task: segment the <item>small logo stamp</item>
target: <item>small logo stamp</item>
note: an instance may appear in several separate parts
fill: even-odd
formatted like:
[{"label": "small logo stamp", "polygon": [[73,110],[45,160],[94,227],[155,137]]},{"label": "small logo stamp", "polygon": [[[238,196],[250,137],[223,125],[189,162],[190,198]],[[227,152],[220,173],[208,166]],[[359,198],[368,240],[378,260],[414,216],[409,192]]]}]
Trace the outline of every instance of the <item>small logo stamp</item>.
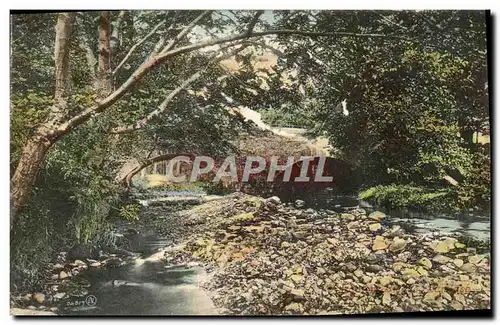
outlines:
[{"label": "small logo stamp", "polygon": [[97,297],[93,295],[88,295],[85,300],[85,302],[88,307],[92,307],[96,306],[97,302]]}]

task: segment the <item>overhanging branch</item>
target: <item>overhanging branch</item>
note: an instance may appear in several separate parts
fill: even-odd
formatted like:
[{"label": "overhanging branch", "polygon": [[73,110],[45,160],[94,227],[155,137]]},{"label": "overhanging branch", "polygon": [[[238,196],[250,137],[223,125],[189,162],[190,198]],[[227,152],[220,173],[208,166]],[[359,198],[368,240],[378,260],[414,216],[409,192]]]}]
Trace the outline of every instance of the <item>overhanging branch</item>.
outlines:
[{"label": "overhanging branch", "polygon": [[343,32],[335,32],[329,33],[288,30],[267,30],[269,31],[255,32],[249,36],[245,33],[238,34],[189,45],[171,50],[152,57],[138,67],[132,75],[117,89],[107,97],[68,120],[55,130],[51,132],[48,136],[53,137],[59,137],[67,133],[73,128],[85,122],[93,116],[102,112],[115,103],[125,95],[129,89],[140,81],[152,69],[169,59],[179,55],[215,45],[229,43],[245,39],[265,36],[268,35],[295,35],[309,37],[355,37],[368,38],[372,37],[389,38],[412,41],[403,37],[391,35],[377,34],[363,34]]},{"label": "overhanging branch", "polygon": [[[209,63],[205,67],[205,68],[193,74],[180,85],[168,94],[164,101],[153,111],[146,116],[146,117],[135,123],[127,126],[118,127],[111,130],[111,134],[119,134],[131,132],[142,128],[149,123],[152,119],[160,114],[165,111],[168,105],[175,97],[178,94],[185,89],[191,84],[202,76],[205,71],[212,65],[219,62],[229,58],[233,56],[243,50],[248,45],[244,45],[220,57],[213,57]],[[234,44],[230,46],[237,45]]]},{"label": "overhanging branch", "polygon": [[175,45],[191,31],[198,23],[201,20],[206,16],[211,13],[211,10],[206,10],[201,14],[197,17],[189,24],[174,38],[173,38],[161,52],[161,53],[165,53],[172,49]]},{"label": "overhanging branch", "polygon": [[130,58],[136,49],[148,39],[153,35],[154,35],[159,28],[166,22],[164,21],[163,21],[159,23],[150,31],[152,32],[149,33],[135,44],[131,47],[129,51],[123,59],[114,70],[112,73],[114,75],[118,74],[117,73]]}]

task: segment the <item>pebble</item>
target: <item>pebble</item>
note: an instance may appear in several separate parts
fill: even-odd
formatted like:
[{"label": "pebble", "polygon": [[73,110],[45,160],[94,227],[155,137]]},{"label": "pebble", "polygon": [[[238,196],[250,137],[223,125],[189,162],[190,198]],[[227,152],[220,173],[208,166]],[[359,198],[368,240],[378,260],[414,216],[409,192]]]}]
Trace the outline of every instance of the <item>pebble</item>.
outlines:
[{"label": "pebble", "polygon": [[31,298],[36,302],[40,304],[42,304],[45,300],[45,295],[42,293],[36,293],[34,294],[33,294]]}]

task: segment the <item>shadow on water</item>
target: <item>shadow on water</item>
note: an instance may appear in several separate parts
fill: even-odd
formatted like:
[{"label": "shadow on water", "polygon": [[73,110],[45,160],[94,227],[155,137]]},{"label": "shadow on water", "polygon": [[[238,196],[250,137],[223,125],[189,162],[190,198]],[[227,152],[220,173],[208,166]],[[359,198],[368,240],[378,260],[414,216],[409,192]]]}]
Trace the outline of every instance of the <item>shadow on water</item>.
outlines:
[{"label": "shadow on water", "polygon": [[483,241],[488,242],[490,238],[490,211],[483,211],[477,212],[463,211],[459,213],[431,213],[427,211],[419,211],[407,209],[389,209],[384,207],[373,205],[368,202],[358,199],[357,195],[337,195],[329,189],[313,193],[301,193],[290,202],[298,198],[305,200],[305,208],[310,208],[332,210],[338,212],[342,212],[358,206],[364,209],[369,213],[376,211],[383,211],[387,216],[382,223],[388,226],[397,225],[409,233],[421,233],[440,232],[444,234],[453,233],[458,233],[474,241]]},{"label": "shadow on water", "polygon": [[75,298],[61,308],[68,315],[205,315],[216,314],[216,310],[207,294],[199,287],[199,283],[206,275],[203,269],[195,267],[188,268],[184,266],[169,266],[161,259],[163,252],[152,253],[154,246],[166,246],[167,242],[152,236],[145,236],[143,246],[137,257],[133,258],[127,263],[114,267],[92,269],[79,276],[79,280],[89,283],[88,294],[81,298]]}]

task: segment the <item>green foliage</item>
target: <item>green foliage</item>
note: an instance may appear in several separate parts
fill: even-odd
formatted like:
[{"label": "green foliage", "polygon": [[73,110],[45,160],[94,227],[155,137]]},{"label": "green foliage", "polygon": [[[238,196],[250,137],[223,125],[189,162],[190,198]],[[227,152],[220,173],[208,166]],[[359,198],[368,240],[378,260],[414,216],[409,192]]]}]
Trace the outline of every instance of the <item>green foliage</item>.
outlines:
[{"label": "green foliage", "polygon": [[212,195],[223,195],[228,194],[234,192],[234,189],[224,187],[222,182],[215,183],[213,182],[207,182],[202,184],[202,187],[207,194]]},{"label": "green foliage", "polygon": [[434,191],[430,191],[423,188],[407,185],[393,185],[372,187],[363,191],[358,195],[360,199],[376,203],[376,204],[393,208],[415,208],[428,210],[448,208],[450,207],[450,200],[446,200],[450,195],[450,191],[446,190]]},{"label": "green foliage", "polygon": [[290,107],[290,105],[284,105],[278,108],[268,108],[260,110],[264,122],[272,126],[280,127],[291,127],[310,128],[314,127],[314,121],[311,117],[311,113],[314,108],[310,106],[312,106],[310,102],[305,102],[300,104],[302,106],[294,107]]},{"label": "green foliage", "polygon": [[116,165],[111,158],[117,153],[109,142],[111,138],[103,137],[103,123],[107,123],[105,118],[98,123],[92,123],[70,134],[57,143],[48,154],[39,174],[32,197],[11,232],[11,276],[13,284],[19,289],[35,286],[42,280],[47,263],[59,252],[66,250],[76,243],[85,243],[101,244],[110,230],[109,216],[112,211],[118,208],[120,191],[122,190],[110,176]]},{"label": "green foliage", "polygon": [[53,104],[53,99],[42,92],[37,93],[33,92],[30,92],[25,95],[12,94],[11,99],[11,132],[10,151],[11,155],[10,160],[11,171],[13,171],[18,161],[21,150],[25,143],[36,127],[46,119],[48,112],[46,108]]},{"label": "green foliage", "polygon": [[140,205],[136,204],[129,204],[121,207],[119,213],[120,217],[125,220],[130,221],[135,221],[139,220]]},{"label": "green foliage", "polygon": [[[376,38],[357,38],[323,39],[320,46],[310,49],[315,42],[307,39],[290,44],[284,37],[281,44],[287,47],[287,55],[279,69],[284,72],[298,70],[289,91],[283,90],[279,96],[295,102],[299,96],[304,100],[314,98],[314,108],[308,111],[315,125],[311,130],[313,134],[327,136],[337,155],[354,164],[366,187],[378,185],[403,184],[426,188],[446,188],[452,195],[458,208],[468,208],[477,205],[487,205],[490,182],[486,175],[490,158],[489,152],[472,141],[473,132],[488,129],[488,94],[485,86],[487,82],[486,37],[485,14],[480,11],[348,11],[335,13],[318,12],[312,29],[333,31],[346,30],[389,34],[402,39]],[[451,174],[461,179],[459,188],[451,188],[442,178]],[[334,109],[343,99],[347,99],[348,117]],[[291,20],[283,28],[296,28],[304,22]]]},{"label": "green foliage", "polygon": [[[326,136],[341,157],[355,165],[368,190],[360,196],[395,206],[453,207],[458,209],[490,204],[490,148],[473,142],[472,133],[488,127],[488,106],[485,15],[478,11],[275,11],[271,19],[260,19],[257,28],[298,30],[324,33],[385,34],[385,37],[302,37],[286,35],[253,40],[277,47],[280,53],[277,65],[260,71],[253,66],[256,56],[270,51],[257,44],[234,57],[241,69],[230,73],[220,65],[209,65],[210,56],[218,50],[209,49],[174,56],[165,64],[152,70],[122,99],[58,141],[46,156],[29,203],[12,231],[11,242],[12,282],[21,287],[38,283],[43,275],[45,265],[57,250],[65,249],[76,243],[109,242],[110,216],[114,214],[129,220],[137,218],[137,206],[130,204],[120,207],[121,188],[116,183],[116,172],[131,158],[143,159],[159,151],[172,151],[221,156],[235,152],[233,139],[251,128],[242,119],[229,113],[227,107],[245,106],[261,111],[266,122],[277,125],[299,125],[309,128],[311,135]],[[11,171],[15,170],[22,147],[39,124],[46,121],[53,103],[54,85],[54,26],[57,14],[11,15]],[[110,57],[112,69],[127,55],[129,49],[145,37],[155,25],[166,19],[170,22],[138,46],[127,63],[113,78],[113,86],[116,90],[149,55],[162,34],[171,39],[198,15],[200,11],[132,11],[126,13],[120,26],[119,44]],[[96,103],[98,89],[94,89],[92,67],[87,60],[87,52],[81,40],[87,40],[90,50],[97,49],[96,24],[99,12],[77,14],[70,48],[71,93],[68,99],[68,118]],[[197,30],[212,33],[244,32],[252,18],[253,12],[233,11],[229,13],[215,12],[200,21]],[[109,133],[112,128],[137,122],[158,107],[169,93],[194,73],[206,68],[203,77],[175,96],[162,113],[156,115],[140,131],[116,136]],[[201,185],[208,193],[221,194],[231,191],[220,184],[206,183]],[[334,111],[342,99],[347,99],[349,117]],[[452,187],[442,180],[447,174],[460,179],[458,187]],[[178,47],[194,42],[191,36],[178,41]],[[111,18],[114,23],[119,13],[111,12]]]}]

